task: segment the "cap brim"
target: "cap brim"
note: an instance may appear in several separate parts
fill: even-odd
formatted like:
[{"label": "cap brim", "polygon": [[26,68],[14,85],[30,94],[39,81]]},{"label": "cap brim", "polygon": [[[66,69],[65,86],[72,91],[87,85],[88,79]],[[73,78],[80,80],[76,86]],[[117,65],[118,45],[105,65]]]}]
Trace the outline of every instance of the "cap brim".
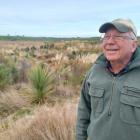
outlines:
[{"label": "cap brim", "polygon": [[124,25],[123,24],[111,23],[109,22],[104,24],[99,28],[99,32],[102,33],[106,33],[108,29],[112,28],[112,27],[116,28],[119,32],[126,32],[130,31],[130,29]]},{"label": "cap brim", "polygon": [[100,34],[101,33],[105,33],[106,31],[112,27],[113,27],[117,28],[113,25],[115,24],[110,23],[107,23],[103,24],[99,29]]}]

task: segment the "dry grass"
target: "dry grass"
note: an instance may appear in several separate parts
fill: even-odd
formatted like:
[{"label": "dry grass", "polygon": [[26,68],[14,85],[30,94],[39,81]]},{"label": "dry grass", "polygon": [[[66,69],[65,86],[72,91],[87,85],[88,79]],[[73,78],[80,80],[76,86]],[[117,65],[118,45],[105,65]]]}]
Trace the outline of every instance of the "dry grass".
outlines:
[{"label": "dry grass", "polygon": [[45,105],[44,105],[36,110],[34,115],[33,116],[25,117],[21,119],[20,119],[14,123],[11,123],[11,127],[6,131],[0,134],[0,139],[7,140],[74,140],[75,134],[75,128],[76,108],[76,103],[66,103],[62,106],[63,105],[56,105],[53,107],[49,108]]},{"label": "dry grass", "polygon": [[[77,90],[78,87],[77,88],[72,86],[71,85],[67,85],[61,84],[57,86],[56,90],[55,94],[56,92],[56,95],[62,97],[60,98],[65,97],[72,97],[76,96],[77,92],[78,89],[79,90],[78,88]],[[79,95],[79,94],[78,93],[78,95]]]},{"label": "dry grass", "polygon": [[78,57],[77,56],[77,60],[78,60],[85,64],[88,63],[92,63],[97,59],[98,55],[99,54],[96,54],[92,53],[94,54],[89,54]]},{"label": "dry grass", "polygon": [[28,106],[28,102],[19,94],[18,94],[16,90],[10,89],[8,91],[4,91],[2,92],[1,90],[0,95],[0,117],[4,117],[7,116],[12,113],[23,107]]},{"label": "dry grass", "polygon": [[1,40],[0,39],[0,44],[1,48],[13,49],[18,48],[22,48],[36,46],[38,48],[42,45],[44,45],[44,42],[42,41],[16,41],[18,40],[14,41],[9,41],[5,40],[7,41]]}]

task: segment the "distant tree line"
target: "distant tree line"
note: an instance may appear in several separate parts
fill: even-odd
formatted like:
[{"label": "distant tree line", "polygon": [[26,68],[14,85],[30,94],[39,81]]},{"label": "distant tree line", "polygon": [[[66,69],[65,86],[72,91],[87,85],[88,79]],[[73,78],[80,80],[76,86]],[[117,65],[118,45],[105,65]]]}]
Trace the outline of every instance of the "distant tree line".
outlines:
[{"label": "distant tree line", "polygon": [[23,36],[12,36],[9,35],[5,36],[0,36],[0,40],[8,40],[12,41],[23,40],[35,40],[39,41],[37,40],[44,41],[69,41],[73,40],[88,41],[93,41],[94,39],[95,42],[100,40],[100,38],[98,37],[88,37],[82,38],[84,37],[78,37],[64,38],[49,37],[37,37]]}]

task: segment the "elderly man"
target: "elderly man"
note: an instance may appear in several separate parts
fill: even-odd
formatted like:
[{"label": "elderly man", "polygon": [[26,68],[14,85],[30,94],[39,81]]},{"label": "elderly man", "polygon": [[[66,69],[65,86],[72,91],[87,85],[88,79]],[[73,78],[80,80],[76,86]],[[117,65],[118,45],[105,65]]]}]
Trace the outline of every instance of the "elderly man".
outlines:
[{"label": "elderly man", "polygon": [[137,44],[137,32],[135,27],[131,20],[125,19],[118,19],[111,21],[104,24],[99,28],[99,32],[104,34],[101,40],[101,46],[103,50],[103,54],[99,56],[93,66],[87,74],[82,87],[80,99],[78,107],[78,112],[76,130],[76,139],[79,140],[140,140],[140,49]]}]

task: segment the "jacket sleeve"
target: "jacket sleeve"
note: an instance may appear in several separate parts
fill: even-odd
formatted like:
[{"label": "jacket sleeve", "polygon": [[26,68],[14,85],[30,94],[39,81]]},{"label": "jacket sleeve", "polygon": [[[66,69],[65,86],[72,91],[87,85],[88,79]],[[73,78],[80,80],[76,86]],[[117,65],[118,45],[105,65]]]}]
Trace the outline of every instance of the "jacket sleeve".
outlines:
[{"label": "jacket sleeve", "polygon": [[90,115],[91,111],[90,102],[90,97],[88,93],[89,91],[89,85],[86,79],[85,79],[83,83],[81,92],[80,99],[78,106],[77,116],[76,129],[76,140],[87,140],[87,129],[89,125],[90,121]]}]

